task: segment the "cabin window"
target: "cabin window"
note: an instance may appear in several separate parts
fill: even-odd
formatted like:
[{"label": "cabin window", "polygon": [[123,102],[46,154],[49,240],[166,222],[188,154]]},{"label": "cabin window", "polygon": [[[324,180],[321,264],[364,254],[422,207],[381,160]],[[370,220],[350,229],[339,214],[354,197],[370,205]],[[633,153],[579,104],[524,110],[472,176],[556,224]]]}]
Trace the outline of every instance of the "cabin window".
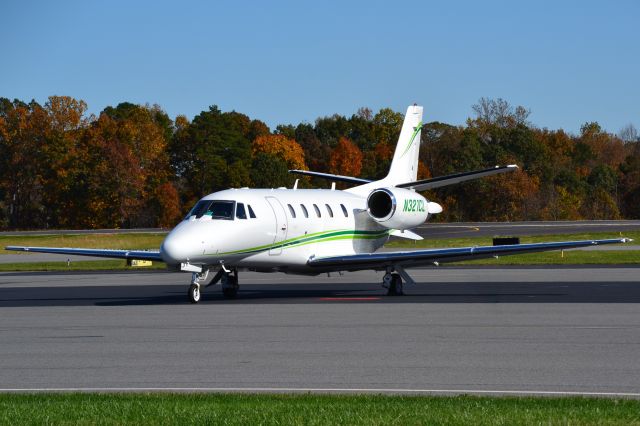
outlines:
[{"label": "cabin window", "polygon": [[288,206],[290,213],[292,217],[292,218],[296,218],[296,214],[294,209],[291,204],[288,204]]},{"label": "cabin window", "polygon": [[313,204],[313,206],[317,215],[320,219],[321,216],[321,214],[320,210],[316,204]]},{"label": "cabin window", "polygon": [[247,217],[244,205],[243,203],[237,203],[236,208],[236,218],[241,219],[247,219]]},{"label": "cabin window", "polygon": [[343,205],[345,204],[340,204],[341,207],[345,217],[348,217],[348,212],[345,206]]},{"label": "cabin window", "polygon": [[247,205],[249,213],[250,218],[256,218],[256,216],[251,206],[249,205]]},{"label": "cabin window", "polygon": [[330,217],[333,218],[333,212],[331,208],[328,204],[325,204],[326,207]]},{"label": "cabin window", "polygon": [[302,210],[305,217],[305,218],[309,218],[308,211],[304,205],[302,204],[300,204]]}]

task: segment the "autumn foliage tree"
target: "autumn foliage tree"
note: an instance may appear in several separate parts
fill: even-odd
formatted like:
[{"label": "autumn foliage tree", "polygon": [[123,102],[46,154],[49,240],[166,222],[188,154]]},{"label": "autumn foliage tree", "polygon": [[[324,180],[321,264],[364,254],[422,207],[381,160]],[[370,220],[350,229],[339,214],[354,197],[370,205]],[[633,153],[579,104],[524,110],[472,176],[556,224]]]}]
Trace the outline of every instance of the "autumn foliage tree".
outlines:
[{"label": "autumn foliage tree", "polygon": [[252,142],[252,153],[254,156],[259,153],[263,153],[277,157],[284,161],[290,169],[306,169],[305,156],[303,149],[296,141],[281,134],[269,134],[259,136]]},{"label": "autumn foliage tree", "polygon": [[[95,116],[88,113],[86,102],[66,96],[52,96],[43,104],[0,98],[0,228],[92,228],[101,227],[172,226],[200,196],[225,188],[245,186],[270,187],[289,186],[295,177],[286,172],[294,168],[376,179],[387,174],[404,116],[386,107],[376,112],[364,107],[349,117],[336,114],[319,118],[313,123],[281,125],[272,133],[264,123],[236,111],[224,112],[214,105],[191,120],[181,115],[172,120],[159,106],[139,105],[126,102],[108,107]],[[640,143],[634,126],[628,126],[618,135],[604,131],[597,122],[586,122],[576,135],[560,130],[539,129],[528,121],[529,110],[498,99],[481,98],[472,108],[473,115],[461,127],[432,121],[422,128],[418,179],[512,163],[518,164],[521,171],[430,190],[426,195],[446,207],[434,220],[555,220],[640,218]],[[316,178],[301,182],[302,186],[328,187],[326,181]]]},{"label": "autumn foliage tree", "polygon": [[359,148],[351,141],[345,137],[341,137],[335,147],[331,152],[329,163],[329,169],[330,173],[349,176],[359,176],[362,168],[363,155]]}]

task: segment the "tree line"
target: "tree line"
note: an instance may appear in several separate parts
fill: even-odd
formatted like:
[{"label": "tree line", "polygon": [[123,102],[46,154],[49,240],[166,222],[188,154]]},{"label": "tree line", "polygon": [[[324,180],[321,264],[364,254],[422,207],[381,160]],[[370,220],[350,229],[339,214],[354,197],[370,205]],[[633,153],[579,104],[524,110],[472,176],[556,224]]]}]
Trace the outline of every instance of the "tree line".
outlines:
[{"label": "tree line", "polygon": [[[386,107],[376,112],[363,107],[350,117],[339,115],[318,118],[314,123],[279,125],[272,130],[263,122],[236,111],[224,112],[214,105],[191,120],[181,115],[172,120],[160,107],[128,103],[106,108],[96,116],[88,113],[86,102],[66,96],[52,96],[43,104],[0,98],[0,229],[172,227],[201,196],[230,187],[291,187],[296,177],[287,172],[294,168],[376,179],[387,173],[404,116]],[[464,221],[562,220],[640,218],[640,138],[631,124],[617,134],[607,132],[596,122],[586,122],[576,136],[565,131],[538,128],[528,121],[530,111],[521,106],[514,107],[502,99],[481,99],[472,107],[473,115],[460,127],[432,121],[423,127],[418,178],[425,178],[507,164],[519,164],[519,171],[429,191],[426,196],[441,203],[445,209],[439,220]],[[329,182],[303,177],[298,187],[329,187]]]}]

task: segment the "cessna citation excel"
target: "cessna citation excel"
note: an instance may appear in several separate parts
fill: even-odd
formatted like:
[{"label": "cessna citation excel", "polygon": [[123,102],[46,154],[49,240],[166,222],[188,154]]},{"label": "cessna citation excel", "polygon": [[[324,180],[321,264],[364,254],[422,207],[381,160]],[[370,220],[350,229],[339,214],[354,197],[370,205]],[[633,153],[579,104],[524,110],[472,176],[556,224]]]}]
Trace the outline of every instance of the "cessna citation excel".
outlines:
[{"label": "cessna citation excel", "polygon": [[109,250],[70,248],[6,247],[10,250],[160,261],[164,261],[170,270],[192,272],[188,293],[191,303],[198,303],[209,272],[216,273],[206,286],[220,282],[225,297],[236,297],[239,287],[238,272],[243,270],[310,275],[342,271],[373,270],[384,271],[383,284],[389,295],[403,295],[403,283],[415,283],[405,269],[416,266],[529,252],[563,249],[595,245],[628,242],[626,238],[598,240],[433,249],[375,253],[392,236],[417,240],[423,239],[411,230],[443,210],[440,205],[425,198],[418,192],[482,177],[517,170],[517,165],[497,166],[493,168],[416,181],[423,108],[414,104],[408,108],[388,175],[383,180],[373,181],[352,177],[297,170],[292,173],[319,177],[355,185],[347,190],[325,189],[297,189],[297,182],[292,189],[229,189],[207,195],[198,202],[187,215],[166,237],[158,251]]}]

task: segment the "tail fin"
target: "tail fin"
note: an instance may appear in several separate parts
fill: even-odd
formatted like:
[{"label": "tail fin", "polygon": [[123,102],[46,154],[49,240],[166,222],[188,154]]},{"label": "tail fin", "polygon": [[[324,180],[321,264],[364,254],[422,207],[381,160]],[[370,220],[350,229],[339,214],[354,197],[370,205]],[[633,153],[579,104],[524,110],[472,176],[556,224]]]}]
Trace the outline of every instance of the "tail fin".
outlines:
[{"label": "tail fin", "polygon": [[417,180],[418,162],[423,112],[423,106],[414,105],[408,107],[388,175],[384,180],[388,184],[395,185],[407,182],[412,182]]}]

